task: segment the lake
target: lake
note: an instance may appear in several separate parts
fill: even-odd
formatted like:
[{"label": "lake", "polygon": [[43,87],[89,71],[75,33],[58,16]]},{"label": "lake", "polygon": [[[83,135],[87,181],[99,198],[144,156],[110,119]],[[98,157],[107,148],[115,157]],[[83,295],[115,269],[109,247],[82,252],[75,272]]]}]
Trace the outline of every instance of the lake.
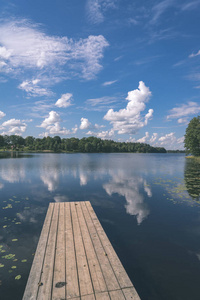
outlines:
[{"label": "lake", "polygon": [[49,202],[78,201],[90,201],[105,231],[142,300],[200,300],[200,203],[199,199],[200,191],[200,164],[180,154],[55,154],[51,153],[39,154],[0,153],[0,300],[21,300],[25,287]]}]

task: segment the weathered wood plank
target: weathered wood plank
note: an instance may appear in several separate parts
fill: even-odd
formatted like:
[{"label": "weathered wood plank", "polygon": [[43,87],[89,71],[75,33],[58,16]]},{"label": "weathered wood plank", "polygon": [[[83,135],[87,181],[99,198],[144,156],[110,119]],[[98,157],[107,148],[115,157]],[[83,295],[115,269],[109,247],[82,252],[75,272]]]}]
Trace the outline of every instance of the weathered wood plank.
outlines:
[{"label": "weathered wood plank", "polygon": [[100,239],[94,223],[88,210],[85,204],[85,202],[81,203],[84,216],[87,221],[88,228],[91,236],[92,238],[93,244],[98,258],[101,268],[107,287],[108,290],[115,290],[120,289],[120,287],[108,258]]},{"label": "weathered wood plank", "polygon": [[122,290],[122,291],[124,295],[126,300],[140,300],[140,298],[137,292],[134,287],[130,288],[126,288]]},{"label": "weathered wood plank", "polygon": [[67,203],[58,203],[50,204],[40,238],[24,295],[23,300],[107,300],[141,300],[130,280],[102,227],[90,203],[91,202],[69,202]]},{"label": "weathered wood plank", "polygon": [[89,269],[85,252],[80,229],[74,201],[70,203],[71,209],[72,219],[74,238],[77,263],[78,271],[78,277],[80,289],[81,298],[85,295],[93,294],[93,288],[90,275]]},{"label": "weathered wood plank", "polygon": [[65,206],[65,239],[66,255],[65,253],[66,261],[66,284],[67,282],[66,289],[66,295],[67,299],[75,298],[80,296],[78,280],[77,267],[75,250],[74,237],[72,227],[71,212],[70,203],[66,201]]},{"label": "weathered wood plank", "polygon": [[128,276],[118,257],[102,227],[90,203],[91,202],[87,202],[85,203],[87,207],[94,224],[95,227],[100,238],[106,253],[108,257],[114,271],[117,279],[121,288],[132,287],[133,287],[133,285]]},{"label": "weathered wood plank", "polygon": [[59,217],[58,224],[57,241],[56,245],[55,262],[53,278],[53,283],[52,300],[63,299],[65,299],[66,274],[65,271],[65,217],[64,213],[65,213],[64,207],[64,203],[59,203]]},{"label": "weathered wood plank", "polygon": [[23,298],[23,300],[34,300],[37,298],[38,288],[38,283],[40,282],[41,272],[43,264],[48,238],[50,227],[53,211],[55,206],[51,203],[49,206],[45,220],[41,233],[37,248],[35,254],[33,262],[29,276]]},{"label": "weathered wood plank", "polygon": [[109,293],[111,300],[125,300],[125,298],[121,290],[116,290],[118,291],[113,291],[109,292]]},{"label": "weathered wood plank", "polygon": [[91,238],[90,234],[88,230],[87,223],[88,220],[84,218],[83,213],[81,207],[81,202],[77,203],[76,204],[77,215],[78,217],[79,223],[82,235],[84,246],[86,253],[88,263],[91,276],[94,289],[95,293],[97,293],[107,291],[107,289],[103,275],[95,251]]},{"label": "weathered wood plank", "polygon": [[92,295],[86,295],[81,297],[81,300],[95,300],[95,298],[94,294],[90,294]]},{"label": "weathered wood plank", "polygon": [[51,224],[50,228],[49,237],[47,245],[46,251],[43,268],[42,271],[41,282],[39,285],[38,297],[36,298],[39,300],[51,300],[52,287],[53,275],[54,264],[55,254],[55,249],[57,233],[58,217],[58,212],[59,206],[55,205]]},{"label": "weathered wood plank", "polygon": [[110,300],[110,296],[109,296],[108,292],[103,292],[105,293],[101,293],[94,295],[96,296],[96,300]]}]

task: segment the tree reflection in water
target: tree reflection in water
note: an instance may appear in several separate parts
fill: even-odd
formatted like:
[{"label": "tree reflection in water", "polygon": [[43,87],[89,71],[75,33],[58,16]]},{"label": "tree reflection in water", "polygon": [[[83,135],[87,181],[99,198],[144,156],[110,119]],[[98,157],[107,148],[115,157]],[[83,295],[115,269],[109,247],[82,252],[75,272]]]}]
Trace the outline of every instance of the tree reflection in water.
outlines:
[{"label": "tree reflection in water", "polygon": [[190,158],[186,159],[184,174],[185,185],[187,189],[188,193],[194,200],[199,201],[200,199],[200,163],[195,159],[188,159]]}]

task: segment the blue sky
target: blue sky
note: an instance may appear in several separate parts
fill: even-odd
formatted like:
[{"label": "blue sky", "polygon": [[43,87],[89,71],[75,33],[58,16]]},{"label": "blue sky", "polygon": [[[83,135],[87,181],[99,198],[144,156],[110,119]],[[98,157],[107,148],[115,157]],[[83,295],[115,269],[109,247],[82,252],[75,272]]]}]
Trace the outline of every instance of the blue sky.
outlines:
[{"label": "blue sky", "polygon": [[50,1],[26,0],[10,1],[0,0],[0,134],[17,134],[25,137],[31,135],[36,137],[51,136],[72,137],[95,136],[105,139],[112,139],[118,141],[136,141],[148,143],[154,146],[162,146],[168,149],[183,149],[183,143],[185,130],[190,119],[200,114],[200,30],[200,0],[193,1],[183,0],[139,0],[68,0]]}]

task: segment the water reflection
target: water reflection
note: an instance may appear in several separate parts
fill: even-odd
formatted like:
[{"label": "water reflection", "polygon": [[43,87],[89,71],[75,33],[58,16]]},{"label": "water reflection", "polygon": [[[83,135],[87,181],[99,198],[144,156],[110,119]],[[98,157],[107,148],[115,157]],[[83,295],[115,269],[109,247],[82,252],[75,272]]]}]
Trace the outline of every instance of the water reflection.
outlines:
[{"label": "water reflection", "polygon": [[184,176],[185,185],[187,189],[188,193],[194,200],[199,201],[200,199],[200,163],[199,163],[194,159],[186,159],[185,165]]},{"label": "water reflection", "polygon": [[102,186],[110,196],[115,193],[125,197],[126,201],[127,202],[125,206],[127,214],[136,216],[137,222],[139,226],[146,218],[149,215],[150,211],[147,204],[144,202],[144,198],[143,193],[145,191],[148,197],[152,197],[152,194],[150,186],[148,186],[146,180],[141,177],[133,176],[128,176],[127,172],[119,169],[118,173],[111,172],[112,179],[107,183]]},{"label": "water reflection", "polygon": [[12,161],[13,160],[7,160],[7,162],[6,164],[1,166],[0,173],[1,178],[5,181],[10,182],[8,183],[13,183],[17,182],[24,181],[25,177],[25,166]]},{"label": "water reflection", "polygon": [[56,190],[59,184],[59,173],[57,169],[55,168],[51,169],[49,169],[41,170],[41,174],[40,177],[43,182],[45,186],[47,186],[48,191],[52,192]]}]

